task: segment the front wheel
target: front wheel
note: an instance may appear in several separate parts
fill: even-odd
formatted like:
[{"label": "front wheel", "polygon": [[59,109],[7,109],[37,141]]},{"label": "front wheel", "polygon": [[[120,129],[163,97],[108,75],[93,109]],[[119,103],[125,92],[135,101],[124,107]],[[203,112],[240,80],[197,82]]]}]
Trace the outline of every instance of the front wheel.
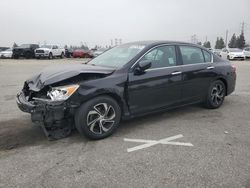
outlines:
[{"label": "front wheel", "polygon": [[209,88],[207,96],[205,103],[205,105],[207,108],[214,109],[218,108],[222,105],[226,94],[226,90],[225,85],[221,80],[217,80],[213,82],[212,83]]},{"label": "front wheel", "polygon": [[61,59],[65,58],[64,57],[64,53],[62,52],[60,56]]},{"label": "front wheel", "polygon": [[112,98],[108,96],[99,96],[81,105],[77,112],[75,116],[75,124],[77,129],[80,133],[81,134],[91,139],[101,139],[109,136],[114,133],[114,132],[119,125],[121,117],[121,111],[120,107],[116,101]]},{"label": "front wheel", "polygon": [[53,57],[52,53],[49,53],[48,59],[50,60],[54,58]]}]

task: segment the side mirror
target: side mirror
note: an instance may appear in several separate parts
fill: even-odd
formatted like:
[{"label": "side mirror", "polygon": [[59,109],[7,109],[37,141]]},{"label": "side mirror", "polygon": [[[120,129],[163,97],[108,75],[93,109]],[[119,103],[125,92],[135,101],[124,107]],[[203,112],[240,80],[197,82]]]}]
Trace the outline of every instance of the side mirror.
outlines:
[{"label": "side mirror", "polygon": [[152,61],[146,60],[142,60],[144,61],[140,61],[138,64],[137,68],[135,70],[135,74],[138,75],[143,74],[145,71],[146,70],[150,68],[152,63],[150,62]]}]

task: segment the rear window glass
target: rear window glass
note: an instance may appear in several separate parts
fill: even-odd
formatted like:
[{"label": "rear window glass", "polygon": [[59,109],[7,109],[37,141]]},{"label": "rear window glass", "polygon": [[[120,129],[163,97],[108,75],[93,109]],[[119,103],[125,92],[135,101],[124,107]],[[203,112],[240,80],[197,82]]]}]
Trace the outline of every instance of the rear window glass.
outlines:
[{"label": "rear window glass", "polygon": [[203,49],[204,59],[205,57],[205,62],[211,62],[211,54],[204,50]]},{"label": "rear window glass", "polygon": [[180,46],[180,49],[182,57],[183,63],[184,65],[191,64],[204,63],[204,59],[202,51],[200,48],[189,46]]}]

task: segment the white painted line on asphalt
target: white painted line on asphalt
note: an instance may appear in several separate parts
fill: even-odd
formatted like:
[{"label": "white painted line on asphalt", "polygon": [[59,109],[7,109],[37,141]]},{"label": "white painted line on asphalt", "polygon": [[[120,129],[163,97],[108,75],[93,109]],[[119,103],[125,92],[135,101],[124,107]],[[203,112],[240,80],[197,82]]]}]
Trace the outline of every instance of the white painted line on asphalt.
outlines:
[{"label": "white painted line on asphalt", "polygon": [[124,141],[129,142],[131,142],[144,143],[144,144],[130,148],[127,149],[127,152],[131,152],[146,148],[159,144],[175,145],[184,146],[193,146],[193,144],[192,143],[176,142],[170,142],[173,140],[180,138],[184,137],[182,136],[184,135],[180,134],[178,135],[177,135],[170,137],[158,140],[152,140],[138,139],[134,139],[124,138]]}]

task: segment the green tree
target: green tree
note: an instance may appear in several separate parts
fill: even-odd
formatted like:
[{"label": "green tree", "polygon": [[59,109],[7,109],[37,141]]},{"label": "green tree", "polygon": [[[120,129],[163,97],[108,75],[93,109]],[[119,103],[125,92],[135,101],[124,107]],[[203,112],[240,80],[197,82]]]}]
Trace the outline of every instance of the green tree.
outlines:
[{"label": "green tree", "polygon": [[208,42],[204,42],[203,46],[206,48],[211,48],[211,44],[210,41],[206,41]]},{"label": "green tree", "polygon": [[223,38],[221,36],[219,40],[220,42],[220,49],[227,47],[226,46]]},{"label": "green tree", "polygon": [[14,41],[13,48],[18,47],[18,46]]},{"label": "green tree", "polygon": [[236,43],[236,47],[242,49],[245,47],[245,39],[243,31],[238,38],[237,36]]},{"label": "green tree", "polygon": [[237,46],[237,39],[235,33],[234,33],[230,41],[229,40],[229,45],[228,43],[229,48],[236,48]]},{"label": "green tree", "polygon": [[221,49],[225,47],[224,39],[222,37],[218,38],[220,37],[217,37],[215,47],[215,49]]}]

